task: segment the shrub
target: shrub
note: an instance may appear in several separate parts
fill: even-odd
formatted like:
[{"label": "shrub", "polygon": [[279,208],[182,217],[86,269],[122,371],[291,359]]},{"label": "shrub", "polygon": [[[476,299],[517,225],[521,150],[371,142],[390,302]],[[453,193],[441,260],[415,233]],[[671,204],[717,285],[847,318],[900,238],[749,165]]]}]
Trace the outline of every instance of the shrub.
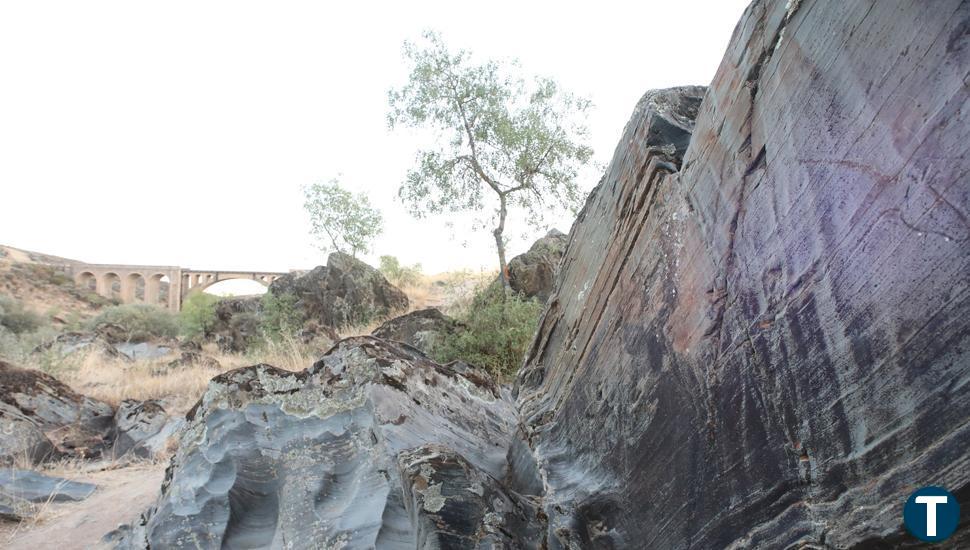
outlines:
[{"label": "shrub", "polygon": [[44,323],[43,317],[25,308],[22,303],[11,297],[4,295],[0,295],[0,325],[13,334],[20,334],[32,332],[41,327]]},{"label": "shrub", "polygon": [[395,256],[385,255],[380,257],[379,270],[385,277],[397,286],[413,286],[420,282],[422,274],[422,268],[420,263],[416,263],[410,266],[401,265],[400,261]]},{"label": "shrub", "polygon": [[537,327],[542,305],[536,300],[513,294],[504,297],[501,287],[493,284],[478,292],[467,310],[460,318],[465,327],[452,334],[446,334],[439,340],[432,353],[440,363],[459,359],[483,368],[501,378],[509,378],[518,370]]},{"label": "shrub", "polygon": [[89,328],[94,329],[107,324],[117,325],[123,329],[127,342],[141,342],[155,338],[174,338],[178,336],[179,330],[178,318],[172,313],[167,310],[153,305],[143,304],[127,304],[109,307],[89,322]]},{"label": "shrub", "polygon": [[285,338],[294,336],[302,327],[303,320],[296,306],[296,296],[288,293],[275,294],[267,291],[262,298],[262,314],[260,318],[260,326],[264,335],[269,339],[277,342]]},{"label": "shrub", "polygon": [[184,301],[179,316],[180,333],[187,338],[194,339],[204,338],[211,332],[217,320],[216,315],[216,306],[220,300],[218,296],[202,292],[190,294]]}]

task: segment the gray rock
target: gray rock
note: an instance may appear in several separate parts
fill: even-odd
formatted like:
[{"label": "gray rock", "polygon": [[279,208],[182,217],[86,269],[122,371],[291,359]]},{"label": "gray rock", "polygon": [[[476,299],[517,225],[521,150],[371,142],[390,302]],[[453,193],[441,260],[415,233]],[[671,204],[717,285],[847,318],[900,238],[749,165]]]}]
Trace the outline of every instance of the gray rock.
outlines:
[{"label": "gray rock", "polygon": [[559,265],[569,240],[569,236],[553,228],[543,237],[537,240],[526,253],[516,256],[508,263],[510,287],[515,291],[527,297],[535,297],[544,303],[552,293],[559,270]]},{"label": "gray rock", "polygon": [[[902,527],[901,506],[911,491],[923,485],[942,485],[956,494],[967,511],[970,498],[970,290],[970,236],[967,144],[970,140],[970,33],[970,2],[914,2],[803,2],[753,2],[736,29],[725,59],[698,109],[700,90],[675,89],[647,94],[628,124],[607,173],[573,227],[561,277],[519,380],[518,403],[544,486],[544,507],[549,516],[550,548],[888,548],[918,544]],[[970,530],[965,525],[947,545],[970,547]]]},{"label": "gray rock", "polygon": [[408,313],[404,315],[396,317],[385,322],[372,332],[372,335],[381,338],[405,343],[414,347],[427,354],[431,353],[434,347],[441,337],[457,330],[461,326],[458,322],[435,308],[427,308]]},{"label": "gray rock", "polygon": [[269,292],[278,297],[291,296],[294,301],[294,307],[304,322],[310,322],[338,329],[353,325],[366,323],[408,308],[408,298],[401,290],[394,286],[376,269],[346,254],[336,252],[329,255],[327,266],[319,266],[306,273],[284,275],[271,284]]},{"label": "gray rock", "polygon": [[128,399],[120,404],[115,415],[115,433],[112,453],[115,458],[129,456],[139,458],[152,458],[165,449],[169,438],[174,436],[183,423],[181,419],[170,417],[158,400],[139,401]]},{"label": "gray rock", "polygon": [[53,457],[92,458],[99,457],[109,442],[114,410],[107,404],[78,394],[59,381],[41,371],[19,368],[0,360],[0,432],[0,463],[8,465],[25,458],[34,464]]},{"label": "gray rock", "polygon": [[70,331],[58,335],[52,340],[38,346],[31,352],[35,354],[50,353],[52,352],[61,357],[65,357],[78,352],[97,353],[106,358],[111,359],[130,360],[131,357],[121,352],[104,334],[98,332]]},{"label": "gray rock", "polygon": [[96,490],[96,485],[72,481],[57,477],[47,476],[33,471],[9,468],[0,469],[0,519],[19,521],[31,517],[36,511],[36,504],[44,504],[48,502],[80,501],[85,499]]},{"label": "gray rock", "polygon": [[[499,482],[507,473],[507,457],[516,419],[510,402],[485,372],[438,365],[413,349],[370,336],[342,340],[309,370],[293,373],[262,364],[218,375],[191,412],[156,505],[120,544],[125,547],[210,548],[292,547],[413,548],[416,536],[438,537],[427,530],[428,521],[443,522],[442,533],[467,533],[473,526],[494,539],[503,528],[525,520],[526,511],[511,508],[514,497],[503,494]],[[423,489],[412,470],[427,471],[419,463],[434,467],[432,456],[419,457],[413,450],[428,445],[447,450],[447,467],[424,478],[431,484]],[[460,496],[458,488],[472,486],[482,494]],[[445,482],[459,468],[467,470],[462,479]],[[442,515],[443,510],[472,511],[475,515]],[[427,503],[430,496],[441,506],[435,510]]]}]

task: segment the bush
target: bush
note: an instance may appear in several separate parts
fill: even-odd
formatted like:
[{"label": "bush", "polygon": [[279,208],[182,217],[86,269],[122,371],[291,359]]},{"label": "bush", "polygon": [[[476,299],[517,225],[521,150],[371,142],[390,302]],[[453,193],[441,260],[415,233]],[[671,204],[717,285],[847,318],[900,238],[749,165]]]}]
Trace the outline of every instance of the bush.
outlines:
[{"label": "bush", "polygon": [[518,370],[537,327],[543,306],[536,300],[513,294],[504,297],[501,287],[493,284],[478,292],[467,310],[460,318],[464,328],[452,334],[443,335],[435,347],[432,354],[440,363],[459,359],[480,367],[501,378],[509,378]]},{"label": "bush", "polygon": [[215,295],[200,292],[191,294],[184,300],[179,316],[180,333],[188,339],[200,339],[206,337],[212,330],[217,320],[216,315],[216,306],[221,298]]},{"label": "bush", "polygon": [[43,317],[25,308],[22,303],[11,297],[4,295],[0,295],[0,325],[13,334],[20,334],[32,332],[40,328],[44,323]]},{"label": "bush", "polygon": [[411,266],[403,266],[395,256],[385,255],[380,257],[379,270],[389,281],[398,286],[413,286],[420,282],[422,274],[422,268],[420,263],[416,263]]},{"label": "bush", "polygon": [[117,325],[123,329],[127,342],[141,342],[155,338],[177,338],[179,331],[178,318],[171,312],[156,306],[145,304],[128,304],[109,307],[89,322],[89,328],[94,329],[107,324]]},{"label": "bush", "polygon": [[267,291],[262,298],[262,314],[260,318],[260,326],[264,335],[269,339],[276,342],[295,335],[302,328],[303,320],[296,306],[296,296],[289,293],[282,293],[278,295]]}]

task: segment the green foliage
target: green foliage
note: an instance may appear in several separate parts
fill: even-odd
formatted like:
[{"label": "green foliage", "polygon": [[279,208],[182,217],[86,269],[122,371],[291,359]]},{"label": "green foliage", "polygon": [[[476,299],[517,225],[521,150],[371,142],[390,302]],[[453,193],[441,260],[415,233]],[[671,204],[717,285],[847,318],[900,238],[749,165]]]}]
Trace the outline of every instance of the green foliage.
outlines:
[{"label": "green foliage", "polygon": [[493,284],[480,291],[475,297],[467,311],[459,319],[465,327],[452,334],[443,335],[432,352],[436,360],[443,362],[459,359],[483,368],[495,375],[504,378],[511,377],[519,368],[534,334],[542,311],[542,306],[537,300],[525,298],[515,294],[505,295],[501,286]]},{"label": "green foliage", "polygon": [[102,325],[111,324],[117,325],[123,329],[127,342],[141,342],[157,338],[177,338],[179,331],[179,325],[178,318],[172,313],[165,309],[153,305],[143,304],[126,304],[109,307],[89,322],[89,328],[94,329]]},{"label": "green foliage", "polygon": [[362,193],[354,194],[342,188],[338,180],[334,179],[327,183],[317,183],[304,188],[305,201],[303,205],[310,217],[312,234],[321,250],[349,251],[355,258],[358,252],[367,252],[373,241],[383,230],[383,218],[379,210],[371,206],[368,197]]},{"label": "green foliage", "polygon": [[13,334],[20,334],[32,332],[41,327],[44,323],[45,319],[41,316],[25,308],[21,302],[7,295],[0,295],[0,325]]},{"label": "green foliage", "polygon": [[262,298],[262,313],[259,321],[261,329],[265,337],[271,341],[278,342],[295,335],[302,327],[303,320],[296,306],[296,296],[289,293],[274,294],[273,292],[266,292]]},{"label": "green foliage", "polygon": [[179,316],[180,333],[184,336],[191,339],[198,339],[203,338],[210,333],[216,322],[216,307],[221,297],[203,292],[191,293],[184,301]]},{"label": "green foliage", "polygon": [[416,263],[410,266],[402,265],[395,256],[385,255],[380,257],[379,271],[389,280],[397,286],[404,286],[415,285],[420,282],[422,274],[422,267],[420,263]]},{"label": "green foliage", "polygon": [[508,208],[520,208],[527,212],[526,220],[537,227],[543,225],[547,214],[566,208],[576,211],[582,198],[576,180],[580,168],[591,160],[592,150],[586,143],[589,137],[584,121],[592,103],[562,90],[556,82],[546,78],[533,78],[529,84],[522,76],[505,73],[494,60],[476,64],[467,50],[450,51],[436,33],[425,32],[423,46],[405,42],[404,54],[411,65],[409,81],[404,87],[389,91],[388,125],[426,128],[438,134],[436,146],[418,153],[417,166],[410,171],[399,190],[399,196],[416,217],[443,212],[486,211],[486,196],[492,197],[496,223],[494,232],[500,259],[500,273],[505,273],[503,235]]}]

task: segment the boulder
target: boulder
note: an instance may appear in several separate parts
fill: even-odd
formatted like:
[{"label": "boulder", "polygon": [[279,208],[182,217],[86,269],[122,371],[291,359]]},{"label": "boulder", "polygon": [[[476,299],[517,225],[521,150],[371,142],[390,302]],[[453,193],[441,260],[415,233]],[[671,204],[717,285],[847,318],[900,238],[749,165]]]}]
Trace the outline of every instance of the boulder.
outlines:
[{"label": "boulder", "polygon": [[461,326],[458,322],[435,308],[428,308],[408,313],[391,319],[385,322],[372,332],[373,336],[389,340],[406,343],[420,350],[426,354],[430,354],[438,340],[444,335],[452,333]]},{"label": "boulder", "polygon": [[32,516],[37,508],[36,504],[44,505],[49,502],[81,501],[85,499],[95,491],[95,485],[49,476],[32,471],[13,468],[0,469],[0,518],[12,521],[20,521]]},{"label": "boulder", "polygon": [[130,360],[129,356],[121,352],[109,339],[106,335],[95,331],[91,332],[81,331],[70,331],[59,334],[53,339],[38,346],[32,350],[33,354],[53,353],[59,356],[64,357],[78,352],[91,353],[96,353],[107,359]]},{"label": "boulder", "polygon": [[308,272],[300,274],[287,274],[274,281],[268,291],[282,300],[292,300],[292,308],[303,321],[339,329],[354,325],[362,324],[408,309],[408,298],[401,290],[394,286],[376,269],[344,253],[335,252],[329,255],[326,266],[319,266]]},{"label": "boulder", "polygon": [[510,400],[486,373],[465,366],[460,369],[436,364],[414,349],[374,337],[356,337],[341,341],[313,366],[302,372],[287,372],[265,364],[231,371],[213,379],[199,403],[191,410],[156,506],[128,531],[122,546],[137,548],[279,548],[415,548],[415,540],[438,541],[443,547],[474,546],[477,541],[508,540],[527,548],[537,547],[513,525],[542,523],[530,501],[505,491],[500,481],[508,474],[506,456],[513,439],[515,416]]},{"label": "boulder", "polygon": [[215,369],[221,368],[219,361],[210,356],[197,351],[181,351],[178,358],[174,359],[167,363],[168,369],[185,367],[190,366],[199,366],[204,368]]},{"label": "boulder", "polygon": [[173,436],[182,425],[182,420],[170,417],[158,400],[141,401],[128,399],[119,404],[114,421],[115,428],[112,454],[115,458],[128,457],[147,459],[153,458],[166,449],[169,438]]},{"label": "boulder", "polygon": [[568,243],[569,236],[553,228],[546,235],[535,242],[526,253],[516,256],[509,261],[508,266],[510,287],[515,291],[527,297],[534,297],[543,302],[547,300],[554,287],[561,259]]},{"label": "boulder", "polygon": [[205,336],[215,342],[223,351],[239,353],[245,351],[251,342],[260,335],[261,331],[259,316],[263,308],[260,297],[232,297],[219,300],[215,307],[214,323]]},{"label": "boulder", "polygon": [[24,459],[34,464],[53,457],[92,458],[99,457],[111,438],[113,411],[110,405],[78,394],[59,381],[40,371],[20,368],[0,360],[0,463],[8,465]]},{"label": "boulder", "polygon": [[[560,278],[520,376],[518,398],[525,438],[541,472],[551,548],[893,548],[920,544],[902,526],[902,504],[916,487],[945,486],[970,510],[970,293],[969,156],[970,4],[954,0],[933,3],[932,11],[919,2],[755,1],[747,8],[702,104],[700,88],[650,92],[636,108],[605,175],[573,227]],[[970,547],[967,519],[946,547]]]}]

